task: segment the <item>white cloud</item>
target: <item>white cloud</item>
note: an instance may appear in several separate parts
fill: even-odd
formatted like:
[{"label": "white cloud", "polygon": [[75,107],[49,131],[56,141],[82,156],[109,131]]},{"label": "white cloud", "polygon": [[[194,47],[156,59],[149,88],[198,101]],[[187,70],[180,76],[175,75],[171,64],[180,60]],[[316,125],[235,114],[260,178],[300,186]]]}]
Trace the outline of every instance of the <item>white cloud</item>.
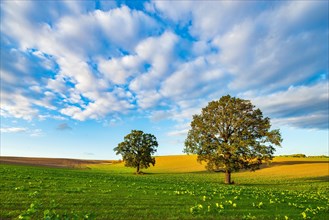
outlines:
[{"label": "white cloud", "polygon": [[150,119],[155,122],[157,122],[163,120],[170,119],[173,114],[171,111],[165,111],[159,110],[161,111],[155,111],[151,113]]},{"label": "white cloud", "polygon": [[64,108],[59,112],[62,114],[72,117],[74,119],[80,120],[84,120],[85,118],[80,116],[82,111],[81,110],[81,109],[75,106],[71,106]]},{"label": "white cloud", "polygon": [[271,114],[276,113],[279,109],[282,114],[292,112],[289,110],[294,109],[296,110],[303,105],[303,109],[299,109],[298,113],[302,110],[307,111],[319,111],[328,110],[326,108],[328,104],[327,102],[329,97],[328,90],[328,83],[320,83],[311,86],[307,86],[289,87],[289,89],[284,91],[278,92],[261,97],[257,97],[253,99],[256,105],[259,105],[266,109],[267,112]]},{"label": "white cloud", "polygon": [[186,137],[188,132],[191,127],[190,128],[190,123],[183,123],[176,125],[174,130],[171,131],[167,133],[167,136],[171,136]]},{"label": "white cloud", "polygon": [[138,105],[143,109],[151,108],[152,107],[157,106],[162,97],[157,91],[153,90],[148,90],[146,91],[139,91],[137,96],[136,96],[138,101]]},{"label": "white cloud", "polygon": [[34,129],[32,130],[31,130],[28,132],[31,137],[41,137],[45,135],[41,129]]},{"label": "white cloud", "polygon": [[276,118],[272,121],[274,125],[279,126],[286,126],[298,128],[313,129],[328,129],[328,120],[328,112],[321,112],[323,113],[312,114],[299,116],[295,117],[281,118]]},{"label": "white cloud", "polygon": [[161,93],[165,96],[175,100],[188,99],[197,97],[201,97],[207,95],[213,91],[211,90],[218,89],[223,83],[221,80],[224,74],[223,73],[219,66],[213,66],[207,59],[207,57],[200,57],[190,62],[184,63],[180,68],[164,81],[161,89]]},{"label": "white cloud", "polygon": [[61,121],[68,120],[68,119],[60,115],[55,115],[48,114],[44,115],[38,115],[38,119],[41,121],[51,118],[52,119],[59,120]]},{"label": "white cloud", "polygon": [[139,44],[136,48],[136,53],[144,63],[149,64],[150,66],[146,73],[139,75],[132,80],[128,88],[133,91],[137,94],[138,101],[138,105],[142,108],[150,108],[155,106],[161,98],[161,94],[157,90],[159,85],[162,80],[166,78],[168,72],[175,62],[174,61],[175,56],[174,51],[175,46],[178,41],[178,37],[171,32],[164,32],[161,36],[157,37],[151,37],[146,39]]},{"label": "white cloud", "polygon": [[[64,15],[53,15],[53,21],[47,24],[41,14],[39,18],[42,22],[26,19],[35,6],[32,2],[25,7],[19,6],[20,15],[13,15],[14,5],[8,3],[4,9],[6,17],[4,27],[9,27],[15,23],[15,27],[24,25],[24,35],[21,34],[22,29],[11,29],[5,33],[20,41],[21,50],[25,52],[34,47],[33,55],[42,60],[43,65],[47,68],[55,62],[57,70],[52,78],[48,78],[46,88],[63,99],[58,108],[59,112],[79,120],[104,117],[114,111],[124,112],[131,108],[130,99],[125,101],[126,97],[118,98],[107,91],[117,84],[125,84],[127,79],[140,73],[141,61],[140,56],[133,55],[121,56],[124,51],[134,52],[136,46],[142,38],[152,33],[158,33],[158,25],[155,20],[143,12],[130,9],[126,6],[118,8],[111,8],[107,11],[96,10],[92,12],[87,12],[77,3],[68,4],[62,6],[71,12]],[[141,51],[144,61],[151,61],[155,72],[166,67],[160,51],[156,57],[151,56],[145,57]],[[44,100],[35,100],[34,104],[55,110],[51,103],[48,95]],[[146,106],[153,102],[145,93],[139,97],[147,97],[140,104]],[[36,90],[41,87],[34,84],[32,89]],[[169,34],[165,34],[160,40],[170,37]],[[98,67],[94,68],[91,63],[98,63]],[[163,53],[169,57],[168,53],[163,47]],[[109,60],[103,57],[110,56],[115,56]],[[105,101],[103,97],[107,97],[110,101]],[[46,11],[52,9],[45,7]],[[11,77],[6,77],[9,81]],[[157,46],[153,43],[152,47]]]},{"label": "white cloud", "polygon": [[111,127],[119,125],[121,125],[123,122],[122,118],[119,117],[115,115],[113,116],[111,116],[113,117],[109,119],[111,120],[103,120],[103,124],[102,122],[103,127]]},{"label": "white cloud", "polygon": [[98,10],[94,12],[94,16],[97,22],[100,26],[105,34],[110,40],[113,43],[127,50],[133,50],[135,46],[143,36],[144,36],[150,31],[156,31],[158,27],[157,23],[150,17],[144,13],[140,11],[130,9],[126,6],[122,6],[121,8],[117,8],[106,12]]},{"label": "white cloud", "polygon": [[248,2],[226,1],[213,1],[207,2],[199,1],[195,2],[183,1],[176,2],[160,1],[153,1],[154,7],[161,12],[164,18],[168,18],[176,22],[180,22],[184,24],[188,24],[187,18],[191,20],[192,25],[189,26],[189,30],[192,35],[200,39],[208,41],[217,35],[224,33],[238,22],[247,18],[259,10],[256,2]]},{"label": "white cloud", "polygon": [[[101,79],[98,80],[93,74],[90,69],[90,68],[87,63],[74,57],[64,57],[59,59],[58,60],[58,65],[59,63],[61,69],[60,72],[65,76],[71,79],[75,84],[75,88],[79,91],[83,93],[86,93],[90,91],[94,92],[95,91],[106,88],[106,84],[102,84],[102,83]],[[93,98],[94,97],[90,97],[86,96],[89,98]]]},{"label": "white cloud", "polygon": [[141,66],[141,61],[139,57],[137,56],[128,55],[120,58],[115,58],[108,60],[101,59],[98,65],[98,70],[105,75],[103,76],[115,84],[126,84],[128,76],[129,77],[134,76],[139,73]]},{"label": "white cloud", "polygon": [[[321,55],[325,53],[325,48],[318,42],[322,42],[329,36],[324,33],[305,33],[298,35],[290,36],[284,40],[277,37],[267,36],[263,42],[252,42],[247,40],[243,45],[248,45],[247,48],[239,47],[234,39],[230,39],[221,42],[223,52],[220,58],[221,62],[234,74],[235,78],[230,85],[232,89],[243,89],[256,87],[262,87],[265,83],[268,90],[274,90],[279,87],[291,85],[306,80],[315,73],[325,68],[325,58]],[[323,57],[318,59],[312,59],[315,57]]]},{"label": "white cloud", "polygon": [[41,98],[36,98],[31,102],[35,105],[51,110],[57,110],[57,108],[52,102],[56,97],[54,93],[47,91],[43,93],[43,97]]},{"label": "white cloud", "polygon": [[249,99],[267,115],[273,118],[279,124],[291,125],[291,126],[308,128],[312,127],[322,129],[328,128],[328,120],[329,110],[328,102],[329,98],[328,87],[328,83],[321,83],[310,86],[306,86],[290,87],[288,90],[262,96],[245,96]]},{"label": "white cloud", "polygon": [[15,84],[17,81],[17,77],[16,77],[12,74],[5,70],[2,70],[1,68],[0,80],[5,83],[8,84]]},{"label": "white cloud", "polygon": [[186,137],[187,133],[188,133],[188,129],[183,129],[185,130],[175,130],[167,133],[168,136],[182,136]]},{"label": "white cloud", "polygon": [[53,70],[55,68],[55,64],[53,60],[48,58],[45,54],[40,51],[36,50],[37,51],[33,51],[32,54],[37,57],[41,60],[41,64],[45,69],[49,70]]},{"label": "white cloud", "polygon": [[[233,2],[221,1],[205,2],[193,2],[193,4],[161,1],[154,1],[151,5],[161,12],[163,17],[188,26],[189,33],[201,42],[211,42],[213,47],[217,48],[218,54],[216,59],[226,71],[233,75],[233,81],[228,85],[230,90],[240,90],[258,87],[273,91],[279,88],[293,84],[298,84],[302,81],[306,80],[317,72],[327,68],[327,57],[322,54],[328,54],[328,31],[323,31],[323,28],[327,28],[328,3],[311,1],[297,2]],[[203,44],[194,46],[206,52],[208,48]],[[190,22],[186,22],[186,16]]]},{"label": "white cloud", "polygon": [[27,130],[26,128],[18,127],[6,127],[4,128],[0,128],[1,129],[1,133],[17,133],[26,132]]},{"label": "white cloud", "polygon": [[248,20],[231,27],[232,29],[219,37],[214,39],[213,43],[218,46],[221,50],[220,57],[221,62],[225,64],[230,63],[235,63],[236,67],[234,65],[228,66],[232,72],[239,73],[240,69],[234,69],[241,66],[245,66],[249,64],[248,60],[252,51],[250,48],[254,39],[255,26],[253,25],[252,21]]},{"label": "white cloud", "polygon": [[1,129],[0,127],[0,132],[3,133],[22,133],[27,134],[31,137],[39,137],[44,135],[44,134],[41,129],[32,129],[32,130],[27,128],[21,127],[2,127]]},{"label": "white cloud", "polygon": [[46,87],[54,92],[59,93],[65,93],[66,87],[65,85],[66,81],[70,81],[69,80],[65,80],[63,75],[58,73],[54,79],[50,78],[48,79]]},{"label": "white cloud", "polygon": [[[11,49],[2,50],[1,57],[5,64],[1,71],[1,79],[4,83],[1,96],[1,116],[22,118],[27,120],[48,118],[49,112],[57,112],[77,120],[103,119],[110,115],[127,113],[131,111],[144,112],[153,120],[169,118],[179,123],[185,123],[209,101],[228,93],[239,94],[257,93],[252,98],[263,105],[265,111],[274,116],[275,120],[296,125],[299,120],[307,121],[305,117],[318,121],[323,120],[324,100],[317,90],[326,94],[321,82],[327,81],[328,42],[327,9],[328,3],[318,2],[228,2],[224,1],[202,2],[193,2],[185,1],[177,2],[157,1],[145,3],[146,12],[125,6],[115,7],[115,3],[111,3],[104,10],[95,10],[95,3],[59,2],[41,3],[43,10],[35,14],[35,9],[39,7],[38,2],[6,1],[1,6],[2,18],[1,33],[3,37],[2,43]],[[271,105],[265,102],[266,98],[274,100]],[[14,49],[15,41],[20,44]]]},{"label": "white cloud", "polygon": [[[315,2],[309,1],[303,1],[299,2],[286,2],[282,4],[274,10],[270,11],[259,18],[266,20],[272,27],[276,31],[285,35],[289,35],[298,32],[296,33],[302,32],[306,30],[319,28],[319,25],[325,25],[324,21],[327,20],[328,12],[328,2],[322,1]],[[274,19],[268,19],[272,17]]]},{"label": "white cloud", "polygon": [[131,82],[130,87],[133,91],[154,90],[157,86],[159,84],[160,80],[164,78],[170,66],[172,66],[174,57],[174,48],[178,40],[177,36],[171,32],[164,32],[161,36],[157,37],[150,37],[142,41],[136,48],[136,53],[144,63],[151,66],[147,69],[147,72],[137,77]]},{"label": "white cloud", "polygon": [[111,93],[103,93],[101,97],[97,97],[94,102],[89,102],[86,106],[86,107],[82,109],[76,106],[69,106],[61,110],[61,113],[68,116],[72,117],[74,119],[78,120],[83,121],[90,118],[91,119],[99,119],[104,118],[107,114],[112,113],[118,112],[123,113],[133,107],[129,102],[123,100],[119,100]]},{"label": "white cloud", "polygon": [[[256,87],[262,87],[265,83],[267,90],[274,90],[281,87],[300,83],[315,73],[326,68],[327,59],[322,55],[327,53],[323,43],[328,44],[328,32],[319,31],[313,27],[316,23],[318,19],[313,16],[309,17],[313,26],[302,26],[306,16],[310,11],[314,11],[314,7],[319,9],[320,13],[324,14],[321,8],[322,4],[315,3],[310,7],[300,7],[305,3],[297,2],[292,2],[288,4],[283,4],[271,10],[265,11],[259,15],[255,15],[252,20],[251,18],[235,24],[231,30],[214,38],[213,43],[220,49],[219,60],[223,66],[229,70],[235,77],[229,87],[238,90]],[[300,8],[304,8],[300,12],[296,13]],[[289,31],[281,27],[288,27]],[[320,59],[313,59],[317,57]],[[289,12],[294,11],[294,13]]]},{"label": "white cloud", "polygon": [[[177,1],[173,2],[161,1],[153,1],[151,2],[146,4],[146,9],[152,13],[160,12],[161,14],[164,18],[173,20],[173,21],[178,23],[182,21],[185,21],[189,14],[189,10],[191,10],[191,8],[195,3],[196,2],[186,1]],[[174,8],[173,6],[174,3]]]},{"label": "white cloud", "polygon": [[37,85],[32,85],[34,86],[30,86],[29,89],[30,90],[32,91],[40,94],[42,92],[42,88],[41,87]]},{"label": "white cloud", "polygon": [[31,101],[31,99],[27,97],[19,91],[13,92],[7,92],[2,90],[0,95],[1,99],[1,115],[5,117],[9,117],[22,118],[26,120],[32,120],[32,118],[36,117],[38,113],[38,110],[33,107]]}]

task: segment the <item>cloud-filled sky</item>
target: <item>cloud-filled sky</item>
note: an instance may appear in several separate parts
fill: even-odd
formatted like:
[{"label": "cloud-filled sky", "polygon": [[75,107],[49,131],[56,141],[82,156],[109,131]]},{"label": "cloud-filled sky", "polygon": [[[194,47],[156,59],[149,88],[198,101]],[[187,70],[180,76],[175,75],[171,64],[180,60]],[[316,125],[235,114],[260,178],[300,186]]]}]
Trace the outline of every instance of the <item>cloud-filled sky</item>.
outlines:
[{"label": "cloud-filled sky", "polygon": [[277,154],[304,153],[309,155],[328,154],[328,100],[329,96],[328,81],[328,19],[328,1],[322,1],[98,1],[5,1],[1,3],[1,155],[86,158],[105,159],[116,158],[113,148],[133,129],[139,129],[155,135],[159,141],[158,155],[182,154],[183,144],[193,114],[198,114],[207,103],[227,94],[249,100],[263,111],[264,115],[270,117],[274,128],[280,128],[284,139],[283,146],[277,150]]}]

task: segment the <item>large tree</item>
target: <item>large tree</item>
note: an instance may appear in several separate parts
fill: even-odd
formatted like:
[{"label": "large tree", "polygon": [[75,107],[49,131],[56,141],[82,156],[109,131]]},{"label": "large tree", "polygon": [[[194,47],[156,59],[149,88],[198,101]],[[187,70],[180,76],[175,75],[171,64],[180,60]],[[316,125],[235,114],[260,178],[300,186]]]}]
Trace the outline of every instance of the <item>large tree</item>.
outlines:
[{"label": "large tree", "polygon": [[249,100],[245,100],[227,95],[222,97],[220,100],[210,102],[202,111],[200,115],[194,115],[191,124],[191,128],[185,141],[185,148],[183,152],[197,154],[199,163],[203,161],[207,163],[206,169],[225,172],[225,183],[231,184],[231,173],[241,169],[245,169],[253,171],[260,168],[260,165],[264,162],[272,159],[275,150],[274,146],[280,146],[282,140],[279,130],[271,130],[270,118],[264,117],[260,109],[256,109]]},{"label": "large tree", "polygon": [[155,136],[151,134],[147,134],[142,131],[138,130],[132,130],[130,134],[126,135],[123,142],[119,143],[117,147],[114,148],[114,151],[116,151],[116,155],[121,154],[124,162],[125,162],[125,166],[129,167],[133,167],[137,169],[136,172],[137,174],[140,173],[140,169],[147,168],[152,164],[154,167],[155,163],[155,158],[151,156],[156,152],[156,148],[159,147]]}]

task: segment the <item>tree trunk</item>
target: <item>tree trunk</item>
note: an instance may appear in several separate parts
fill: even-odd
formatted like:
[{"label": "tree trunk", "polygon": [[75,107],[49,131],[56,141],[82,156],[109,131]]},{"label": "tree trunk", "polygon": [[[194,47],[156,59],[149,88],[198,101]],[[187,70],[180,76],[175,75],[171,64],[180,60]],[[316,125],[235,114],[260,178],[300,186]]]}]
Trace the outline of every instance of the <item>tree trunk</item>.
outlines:
[{"label": "tree trunk", "polygon": [[225,184],[232,184],[231,179],[231,171],[227,170],[226,169],[225,176]]},{"label": "tree trunk", "polygon": [[137,168],[137,169],[136,173],[139,174],[140,172],[140,165],[138,163]]}]

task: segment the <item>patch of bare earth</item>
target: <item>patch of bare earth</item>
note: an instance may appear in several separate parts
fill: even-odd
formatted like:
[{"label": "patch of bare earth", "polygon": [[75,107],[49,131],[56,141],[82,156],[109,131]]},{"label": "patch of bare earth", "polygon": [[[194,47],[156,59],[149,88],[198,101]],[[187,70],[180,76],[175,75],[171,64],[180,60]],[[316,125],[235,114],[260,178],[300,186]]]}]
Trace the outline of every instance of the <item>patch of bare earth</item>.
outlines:
[{"label": "patch of bare earth", "polygon": [[111,164],[116,162],[118,161],[108,160],[87,160],[77,159],[55,158],[43,158],[21,157],[17,157],[1,156],[0,159],[0,163],[3,164],[14,164],[23,165],[44,166],[49,167],[70,168],[85,168],[88,166],[86,165],[95,164]]}]

